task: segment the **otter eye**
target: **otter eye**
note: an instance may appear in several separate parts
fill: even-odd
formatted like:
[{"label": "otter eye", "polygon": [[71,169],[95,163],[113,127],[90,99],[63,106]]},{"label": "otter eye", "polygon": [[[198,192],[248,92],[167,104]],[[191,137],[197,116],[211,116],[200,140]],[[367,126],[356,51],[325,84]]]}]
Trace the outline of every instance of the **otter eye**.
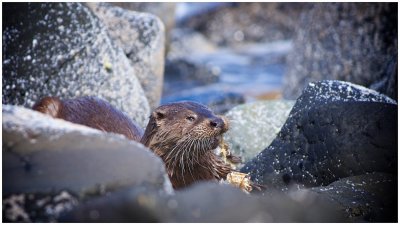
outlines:
[{"label": "otter eye", "polygon": [[193,122],[195,119],[195,117],[191,116],[189,116],[185,118],[188,119],[186,120]]}]

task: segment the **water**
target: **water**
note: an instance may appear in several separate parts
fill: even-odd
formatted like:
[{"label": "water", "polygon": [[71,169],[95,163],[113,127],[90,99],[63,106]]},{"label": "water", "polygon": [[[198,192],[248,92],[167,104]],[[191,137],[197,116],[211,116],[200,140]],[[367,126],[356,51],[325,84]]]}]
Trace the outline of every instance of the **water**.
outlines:
[{"label": "water", "polygon": [[[282,90],[283,80],[283,75],[285,71],[286,63],[286,56],[292,48],[291,40],[287,41],[280,41],[269,43],[254,43],[238,46],[234,48],[217,48],[215,52],[209,53],[195,52],[185,57],[190,61],[202,66],[207,67],[218,75],[218,81],[207,85],[203,85],[203,88],[213,90],[220,89],[242,94],[247,100],[264,98],[272,93],[276,99]],[[167,97],[183,90],[187,90],[192,88],[196,88],[196,85],[190,82],[180,82],[173,79],[173,74],[166,74],[164,96]]]}]

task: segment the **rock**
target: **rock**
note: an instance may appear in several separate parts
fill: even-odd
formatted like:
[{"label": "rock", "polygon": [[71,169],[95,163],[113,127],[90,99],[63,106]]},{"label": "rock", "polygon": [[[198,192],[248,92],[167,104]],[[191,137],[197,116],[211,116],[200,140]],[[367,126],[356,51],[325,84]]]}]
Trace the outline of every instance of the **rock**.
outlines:
[{"label": "rock", "polygon": [[[293,37],[298,17],[302,11],[310,7],[310,4],[298,3],[229,3],[217,8],[220,3],[214,3],[209,10],[203,10],[200,14],[196,14],[189,18],[187,16],[179,27],[184,27],[193,29],[202,33],[210,40],[220,46],[233,46],[245,42],[268,42],[291,39]],[[203,6],[211,3],[198,3],[196,7]],[[186,7],[190,8],[191,3]]]},{"label": "rock", "polygon": [[353,222],[397,222],[397,189],[396,184],[397,180],[395,176],[391,174],[375,173],[362,175],[344,178],[334,182],[328,186],[311,188],[311,191],[327,197],[332,201],[340,204],[342,209]]},{"label": "rock", "polygon": [[145,187],[138,187],[114,193],[108,196],[99,198],[84,204],[64,216],[61,221],[64,222],[181,222],[223,222],[225,223],[252,222],[337,222],[344,221],[344,217],[329,204],[312,197],[311,193],[302,196],[307,199],[295,199],[281,193],[275,193],[264,196],[255,196],[247,195],[239,190],[229,186],[212,183],[202,182],[181,191],[177,191],[175,195],[167,195],[156,190]]},{"label": "rock", "polygon": [[164,70],[165,38],[165,29],[163,24],[159,18],[147,13],[140,13],[120,8],[107,3],[87,3],[88,6],[102,21],[106,25],[108,32],[115,42],[121,47],[133,66],[134,72],[141,84],[149,103],[151,109],[155,108],[159,105],[161,96]]},{"label": "rock", "polygon": [[201,87],[193,88],[189,90],[185,90],[173,95],[167,96],[162,99],[162,104],[173,102],[182,101],[193,101],[198,102],[207,106],[216,114],[222,114],[226,112],[235,106],[241,104],[245,102],[243,95],[235,92],[230,91],[227,89],[220,86],[205,86]]},{"label": "rock", "polygon": [[57,222],[58,218],[60,214],[69,211],[79,203],[78,199],[66,191],[63,191],[59,193],[42,193],[28,194],[24,193],[20,194],[13,194],[6,198],[3,198],[3,221],[8,222]]},{"label": "rock", "polygon": [[202,34],[198,32],[188,29],[181,29],[177,28],[171,31],[171,37],[170,50],[168,53],[168,59],[171,60],[179,58],[184,58],[194,53],[203,53],[207,54],[215,52],[217,47],[212,43]]},{"label": "rock", "polygon": [[[392,61],[397,61],[397,3],[344,3],[330,3],[322,4],[314,3],[311,10],[304,11],[299,20],[299,25],[294,40],[294,48],[288,58],[288,68],[284,78],[284,98],[295,99],[300,95],[302,90],[309,82],[330,79],[349,81],[367,87],[383,79],[387,79],[392,74],[388,70]],[[392,71],[398,71],[396,66]],[[392,87],[398,87],[396,82]],[[397,96],[397,93],[390,97]],[[389,92],[382,92],[388,94]]]},{"label": "rock", "polygon": [[[182,89],[189,89],[194,87],[201,86],[217,82],[219,78],[219,70],[209,66],[187,58],[181,58],[177,59],[169,60],[166,63],[165,72],[166,76],[165,79],[165,83],[163,92],[163,96],[167,96],[173,94],[176,92],[182,91]],[[180,90],[176,90],[178,86]]]},{"label": "rock", "polygon": [[273,141],[276,136],[285,122],[294,104],[294,101],[282,100],[274,100],[270,101],[260,101],[237,106],[224,115],[230,120],[230,127],[228,131],[224,136],[225,141],[229,146],[231,151],[236,155],[240,155],[244,163],[253,158]]},{"label": "rock", "polygon": [[19,193],[42,193],[57,192],[67,190],[76,196],[83,197],[93,194],[102,194],[119,188],[147,183],[167,192],[171,191],[172,187],[166,175],[163,162],[148,149],[141,144],[127,139],[120,135],[106,133],[59,119],[55,119],[34,111],[17,106],[3,105],[3,121],[2,125],[3,139],[3,179],[8,181],[3,184],[3,196]]},{"label": "rock", "polygon": [[148,103],[134,70],[122,50],[109,39],[105,26],[86,7],[78,3],[6,3],[4,7],[4,17],[8,19],[3,23],[3,92],[3,104],[22,105],[26,107],[30,107],[43,96],[57,96],[61,98],[72,98],[85,95],[93,95],[104,98],[117,108],[125,112],[143,127],[145,126],[150,110]]},{"label": "rock", "polygon": [[323,81],[316,83],[310,83],[296,102],[285,124],[271,145],[244,166],[240,171],[250,173],[252,179],[259,183],[263,183],[270,187],[282,188],[291,183],[298,183],[310,187],[314,186],[327,185],[341,178],[373,172],[395,173],[397,162],[397,136],[396,132],[397,116],[397,105],[395,101],[375,91],[350,83],[338,81]]},{"label": "rock", "polygon": [[173,28],[174,28],[175,24],[175,19],[176,3],[170,2],[111,2],[111,4],[117,6],[130,10],[150,13],[155,15],[161,19],[165,27],[166,44],[166,48],[168,49],[170,44],[170,33]]}]

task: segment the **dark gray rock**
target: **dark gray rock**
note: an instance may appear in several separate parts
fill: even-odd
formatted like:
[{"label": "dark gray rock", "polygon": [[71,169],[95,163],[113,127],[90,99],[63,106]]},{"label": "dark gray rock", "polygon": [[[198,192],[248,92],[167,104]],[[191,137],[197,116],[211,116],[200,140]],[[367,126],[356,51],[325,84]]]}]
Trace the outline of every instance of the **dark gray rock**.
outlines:
[{"label": "dark gray rock", "polygon": [[[211,10],[204,10],[200,14],[196,14],[189,18],[186,18],[180,25],[180,27],[187,27],[203,33],[207,38],[218,45],[224,45],[233,46],[245,42],[267,42],[290,39],[293,37],[298,18],[302,11],[310,7],[308,3],[260,3],[229,3],[221,6],[221,3],[197,3],[198,6],[196,7],[213,4],[213,6],[207,7]],[[196,4],[196,3],[187,3],[187,8],[191,8],[191,4]]]},{"label": "dark gray rock", "polygon": [[76,195],[82,197],[93,194],[102,194],[119,188],[147,183],[167,192],[171,191],[172,187],[166,174],[163,162],[148,149],[139,143],[126,139],[122,135],[110,134],[50,117],[31,110],[16,106],[3,105],[2,119],[3,147],[2,155],[3,187],[3,196],[17,193],[56,192],[67,190]]},{"label": "dark gray rock", "polygon": [[117,45],[121,47],[133,66],[134,72],[141,84],[152,110],[159,105],[161,96],[164,70],[165,38],[165,29],[163,24],[160,19],[153,15],[146,13],[141,13],[123,9],[107,3],[86,3],[91,10],[99,17],[106,26],[110,36],[115,41]]},{"label": "dark gray rock", "polygon": [[208,106],[213,112],[218,114],[222,114],[226,112],[235,106],[241,104],[245,102],[244,96],[242,94],[230,91],[226,89],[220,88],[217,86],[202,86],[204,87],[199,87],[188,90],[181,91],[176,94],[164,97],[162,100],[162,104],[173,102],[182,101],[194,101]]},{"label": "dark gray rock", "polygon": [[242,172],[249,172],[254,181],[265,184],[270,187],[274,186],[282,188],[293,182],[302,184],[306,186],[314,186],[327,185],[341,178],[373,172],[395,173],[397,165],[397,104],[391,99],[372,90],[345,82],[335,81],[323,81],[316,83],[310,83],[298,99],[282,129],[270,146],[242,168]]},{"label": "dark gray rock", "polygon": [[[284,78],[284,98],[295,99],[300,95],[302,90],[309,82],[327,79],[343,80],[362,85],[367,87],[379,81],[387,80],[391,75],[391,71],[397,71],[397,67],[390,69],[392,62],[397,62],[397,22],[398,12],[397,3],[313,3],[313,9],[304,11],[299,20],[299,24],[294,41],[294,48],[288,58],[288,68]],[[383,91],[392,98],[397,98],[397,92],[394,94],[390,92]],[[387,83],[387,87],[393,88],[397,87],[397,83]]]},{"label": "dark gray rock", "polygon": [[30,107],[43,96],[57,96],[63,98],[71,98],[86,95],[95,95],[104,98],[116,107],[125,112],[143,127],[145,126],[150,109],[142,88],[136,76],[136,72],[122,50],[109,38],[106,28],[92,12],[80,3],[4,3],[3,19],[3,69],[2,84],[3,104],[21,105]]},{"label": "dark gray rock", "polygon": [[335,206],[329,203],[325,203],[321,198],[315,198],[316,195],[310,192],[294,193],[290,196],[282,193],[271,193],[264,196],[254,196],[248,195],[231,186],[211,183],[202,182],[181,191],[177,191],[175,195],[167,195],[154,189],[148,188],[144,186],[126,190],[103,197],[89,201],[62,217],[61,222],[187,222],[223,222],[227,223],[248,222],[342,222],[346,220],[343,214],[336,210]]},{"label": "dark gray rock", "polygon": [[[166,77],[165,77],[167,85],[166,83],[164,90],[164,96],[178,91],[174,89],[180,86],[184,88],[189,89],[196,86],[201,86],[217,82],[219,78],[219,71],[210,66],[195,61],[188,58],[176,58],[178,59],[167,60],[165,69]],[[182,89],[178,90],[181,91]]]},{"label": "dark gray rock", "polygon": [[346,213],[353,222],[397,222],[397,178],[394,174],[374,173],[350,177],[341,179],[323,187],[315,187],[310,190],[330,199],[330,201],[335,202],[341,205],[342,211]]}]

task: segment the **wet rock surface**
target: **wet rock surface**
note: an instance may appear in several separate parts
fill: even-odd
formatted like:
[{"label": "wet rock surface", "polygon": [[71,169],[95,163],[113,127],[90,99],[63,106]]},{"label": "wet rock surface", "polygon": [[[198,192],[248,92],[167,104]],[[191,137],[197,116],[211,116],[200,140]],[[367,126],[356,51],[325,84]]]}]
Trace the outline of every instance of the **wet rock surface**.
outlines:
[{"label": "wet rock surface", "polygon": [[65,98],[71,98],[84,95],[93,95],[103,97],[116,107],[125,112],[142,126],[146,125],[146,117],[149,113],[149,105],[134,70],[122,50],[109,38],[106,28],[90,10],[81,4],[77,3],[8,3],[4,6],[3,39],[3,99],[3,104],[14,104],[30,107],[42,97],[50,95]]},{"label": "wet rock surface", "polygon": [[[397,87],[397,80],[395,83],[387,82],[391,75],[398,68],[391,68],[392,61],[397,61],[397,3],[330,3],[326,4],[314,3],[310,11],[304,11],[299,20],[299,26],[296,32],[293,45],[294,49],[290,54],[288,60],[288,68],[284,78],[284,98],[295,99],[300,95],[302,90],[309,82],[327,79],[343,80],[369,87],[379,81],[387,88],[392,89]],[[381,91],[393,98],[397,98],[397,94],[386,90]]]},{"label": "wet rock surface", "polygon": [[396,124],[397,104],[391,99],[372,90],[348,83],[337,81],[324,81],[316,83],[310,83],[294,106],[286,122],[272,144],[244,166],[240,171],[250,173],[253,180],[271,187],[285,188],[287,184],[298,183],[310,187],[314,186],[327,185],[341,178],[373,172],[383,172],[395,174],[397,163],[397,150]]},{"label": "wet rock surface", "polygon": [[64,215],[61,219],[62,222],[108,222],[112,221],[125,222],[285,222],[346,221],[341,212],[336,209],[334,205],[328,204],[321,198],[317,198],[311,193],[294,193],[290,196],[279,193],[270,193],[263,196],[253,196],[245,194],[239,190],[229,186],[217,184],[202,182],[182,191],[178,191],[173,195],[167,195],[156,190],[145,187],[139,187],[122,191],[109,196],[104,197],[89,201],[72,211]]},{"label": "wet rock surface", "polygon": [[[73,195],[82,198],[93,195],[101,195],[120,188],[138,185],[146,183],[170,193],[172,187],[166,174],[162,161],[149,150],[142,145],[124,138],[120,135],[108,134],[93,129],[52,118],[31,110],[16,106],[3,105],[3,122],[2,126],[3,138],[3,197],[23,194],[25,198],[31,194],[51,194],[67,191]],[[29,208],[25,208],[28,212],[29,218],[34,221],[42,219],[34,216]]]},{"label": "wet rock surface", "polygon": [[268,101],[260,101],[252,103],[249,103],[237,106],[224,115],[230,120],[230,127],[228,131],[224,136],[224,140],[228,143],[231,151],[237,155],[241,156],[244,163],[252,159],[265,148],[269,146],[281,129],[287,118],[295,102],[287,100],[272,100]]},{"label": "wet rock surface", "polygon": [[346,213],[348,218],[350,218],[352,222],[393,222],[397,220],[397,186],[396,188],[397,179],[396,175],[381,173],[371,173],[362,175],[344,178],[323,187],[315,187],[310,190],[322,196],[328,197],[333,202],[337,202],[341,206],[341,210]]},{"label": "wet rock surface", "polygon": [[87,3],[88,7],[98,16],[107,27],[108,32],[117,45],[121,47],[133,66],[135,74],[139,80],[151,107],[153,109],[159,105],[161,96],[164,70],[165,38],[165,29],[163,24],[160,19],[153,15],[146,13],[141,13],[128,10],[105,3]]}]

